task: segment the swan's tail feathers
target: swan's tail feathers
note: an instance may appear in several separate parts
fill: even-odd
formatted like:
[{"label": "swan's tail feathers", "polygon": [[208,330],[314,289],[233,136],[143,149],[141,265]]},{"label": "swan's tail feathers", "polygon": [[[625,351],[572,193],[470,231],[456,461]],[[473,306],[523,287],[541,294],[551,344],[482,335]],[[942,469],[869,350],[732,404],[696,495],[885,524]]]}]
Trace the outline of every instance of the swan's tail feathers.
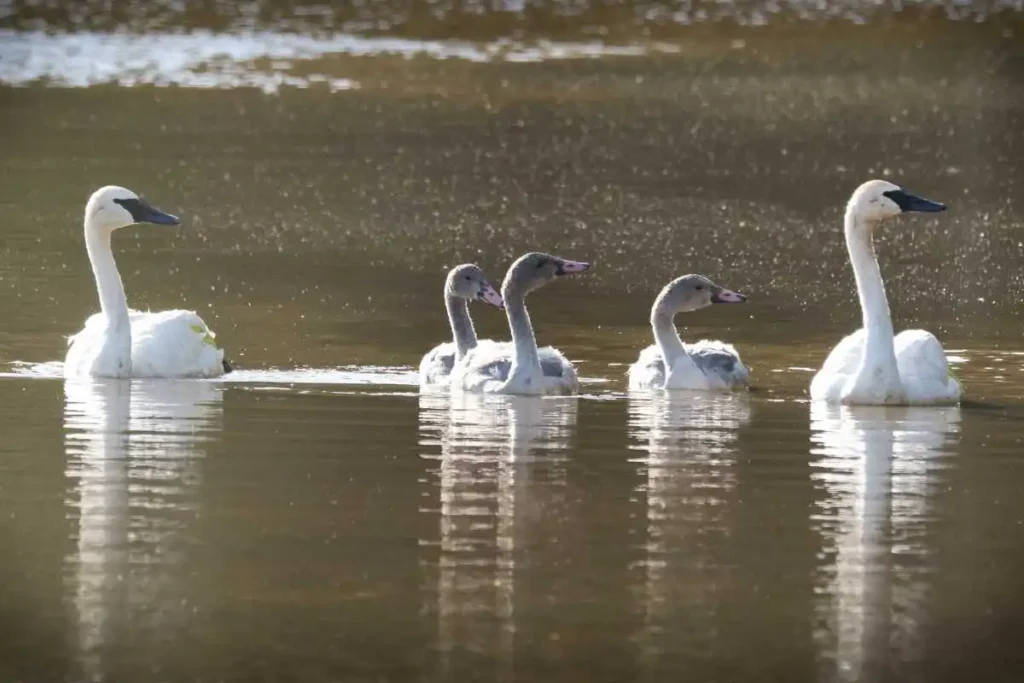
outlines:
[{"label": "swan's tail feathers", "polygon": [[233,367],[231,363],[230,363],[226,357],[222,361],[223,369],[225,374],[233,372]]}]

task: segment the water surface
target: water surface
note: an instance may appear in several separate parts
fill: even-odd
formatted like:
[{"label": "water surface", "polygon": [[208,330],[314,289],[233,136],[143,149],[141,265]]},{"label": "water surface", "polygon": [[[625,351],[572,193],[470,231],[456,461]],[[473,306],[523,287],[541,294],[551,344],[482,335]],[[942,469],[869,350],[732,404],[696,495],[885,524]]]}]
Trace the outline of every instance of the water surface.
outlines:
[{"label": "water surface", "polygon": [[[13,32],[0,35],[0,305],[6,313],[0,336],[0,678],[13,681],[98,680],[772,680],[861,681],[1018,680],[1020,662],[1024,412],[1020,334],[1024,229],[1024,61],[1015,14],[976,24],[952,21],[816,24],[811,28],[688,29],[595,47],[577,31],[570,47],[482,31],[453,42],[424,30],[378,35],[231,32],[134,34]],[[809,379],[833,344],[860,323],[841,235],[842,205],[857,183],[883,175],[951,206],[945,215],[908,217],[884,228],[877,245],[897,328],[923,327],[939,334],[967,390],[964,406],[946,409],[831,409],[806,403]],[[447,267],[474,260],[497,282],[514,256],[534,248],[596,263],[589,273],[561,280],[529,298],[538,336],[575,360],[585,381],[580,398],[542,400],[419,393],[414,370],[422,353],[446,336],[440,288]],[[131,304],[139,308],[194,307],[215,330],[239,371],[218,381],[63,382],[60,369],[67,339],[97,307],[80,227],[82,205],[93,188],[122,183],[183,218],[183,227],[122,230],[114,245]],[[756,391],[730,396],[626,396],[624,371],[649,339],[648,308],[665,281],[695,271],[750,295],[749,303],[679,316],[684,339],[723,338],[735,344],[753,370]],[[472,307],[481,336],[507,335],[500,312]]]}]

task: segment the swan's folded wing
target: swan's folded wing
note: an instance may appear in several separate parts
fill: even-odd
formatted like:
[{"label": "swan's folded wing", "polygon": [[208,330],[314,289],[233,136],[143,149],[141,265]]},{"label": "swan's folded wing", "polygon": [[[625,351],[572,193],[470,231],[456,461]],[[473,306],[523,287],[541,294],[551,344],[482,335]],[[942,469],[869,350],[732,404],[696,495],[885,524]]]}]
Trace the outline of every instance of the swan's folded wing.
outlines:
[{"label": "swan's folded wing", "polygon": [[843,338],[830,352],[823,364],[819,374],[836,375],[850,375],[857,371],[861,361],[866,337],[865,329],[860,329]]},{"label": "swan's folded wing", "polygon": [[702,340],[694,344],[683,344],[696,366],[712,381],[718,381],[729,387],[741,387],[749,385],[749,372],[740,359],[738,353],[733,346],[719,341]]},{"label": "swan's folded wing", "polygon": [[934,335],[924,330],[906,330],[895,337],[894,344],[897,363],[904,387],[910,397],[921,402],[959,399],[960,389],[958,382],[951,376],[948,363],[942,345]]},{"label": "swan's folded wing", "polygon": [[[515,347],[509,342],[497,342],[490,340],[481,340],[476,347],[468,352],[452,371],[453,381],[466,390],[477,390],[484,382],[505,382],[510,374]],[[543,377],[574,384],[577,378],[575,369],[559,351],[550,346],[537,349]]]},{"label": "swan's folded wing", "polygon": [[658,388],[663,388],[665,384],[665,364],[659,349],[656,345],[652,345],[641,351],[637,360],[628,370],[628,382],[629,388],[634,390]]},{"label": "swan's folded wing", "polygon": [[[101,313],[96,313],[87,318],[82,330],[68,337],[67,343],[69,347],[75,343],[76,339],[85,338],[93,335],[102,336],[106,329],[106,317]],[[129,311],[130,316],[135,312]]]},{"label": "swan's folded wing", "polygon": [[[506,379],[510,371],[515,347],[509,342],[496,342],[488,340],[482,340],[479,345],[467,354],[468,366],[479,372],[495,379]],[[543,375],[547,377],[563,377],[569,372],[574,372],[573,368],[561,353],[552,347],[548,346],[538,349],[538,355]]]},{"label": "swan's folded wing", "polygon": [[863,328],[845,337],[834,347],[825,360],[821,368],[813,377],[810,387],[810,395],[812,400],[819,400],[838,401],[843,387],[848,380],[857,370],[860,364],[866,339],[866,333]]},{"label": "swan's folded wing", "polygon": [[132,331],[132,375],[138,377],[215,377],[223,374],[223,351],[217,347],[214,334],[200,317],[192,311],[173,310],[150,313],[132,312],[130,316]]},{"label": "swan's folded wing", "polygon": [[494,342],[482,342],[468,352],[455,366],[452,371],[451,383],[455,387],[468,391],[480,391],[485,384],[492,382],[504,382],[511,366],[510,345]]},{"label": "swan's folded wing", "polygon": [[947,361],[941,344],[934,335],[924,330],[906,330],[895,337],[894,344],[897,363],[901,377],[905,382],[908,377],[933,380],[945,380],[949,374]]},{"label": "swan's folded wing", "polygon": [[538,353],[543,375],[546,377],[571,379],[575,377],[575,369],[562,353],[552,347],[551,346],[539,348]]},{"label": "swan's folded wing", "polygon": [[445,383],[449,379],[455,364],[456,346],[453,341],[440,344],[424,355],[419,367],[420,383],[425,384],[438,384]]}]

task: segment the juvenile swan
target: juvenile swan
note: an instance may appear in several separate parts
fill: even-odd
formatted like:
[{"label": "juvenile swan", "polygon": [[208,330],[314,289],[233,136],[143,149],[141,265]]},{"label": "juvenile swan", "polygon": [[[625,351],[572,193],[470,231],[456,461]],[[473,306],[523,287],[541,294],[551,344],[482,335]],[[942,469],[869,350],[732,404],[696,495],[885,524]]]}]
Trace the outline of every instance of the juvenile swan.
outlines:
[{"label": "juvenile swan", "polygon": [[533,329],[525,304],[525,295],[560,276],[586,271],[590,267],[588,263],[572,261],[541,253],[528,253],[517,260],[508,270],[501,290],[512,335],[512,344],[483,344],[470,351],[456,367],[452,374],[452,388],[472,392],[528,395],[571,394],[578,390],[578,378],[574,367],[561,353],[550,347],[538,349]]},{"label": "juvenile swan", "polygon": [[889,182],[874,180],[862,184],[853,194],[847,206],[845,217],[845,238],[857,285],[863,320],[863,328],[844,338],[832,351],[812,381],[810,391],[812,400],[855,405],[953,404],[959,401],[961,390],[957,381],[951,377],[942,346],[931,333],[921,330],[907,330],[895,337],[883,282],[873,248],[872,233],[882,222],[903,212],[942,212],[946,207],[942,204],[918,197]]},{"label": "juvenile swan", "polygon": [[96,190],[86,205],[84,224],[85,241],[99,296],[101,312],[90,316],[82,330],[71,338],[64,366],[65,377],[105,377],[116,378],[139,377],[216,377],[230,370],[222,350],[216,347],[213,334],[202,319],[194,312],[180,310],[146,313],[128,310],[125,292],[111,249],[111,238],[114,230],[138,223],[179,225],[178,218],[150,206],[129,190],[114,185]]},{"label": "juvenile swan", "polygon": [[478,299],[500,308],[504,307],[502,298],[487,280],[482,270],[474,264],[464,264],[452,268],[448,274],[444,287],[445,304],[454,341],[440,344],[424,355],[419,367],[420,385],[448,385],[453,367],[470,350],[477,347],[478,341],[469,312],[468,301]]},{"label": "juvenile swan", "polygon": [[631,390],[659,389],[676,390],[728,390],[748,387],[750,375],[733,346],[717,341],[703,340],[694,344],[686,344],[681,341],[674,325],[674,318],[677,313],[695,311],[713,304],[741,303],[747,301],[745,295],[721,287],[702,275],[688,275],[677,278],[664,287],[655,301],[651,313],[651,323],[656,343],[641,352],[638,359],[628,370],[628,383]]}]

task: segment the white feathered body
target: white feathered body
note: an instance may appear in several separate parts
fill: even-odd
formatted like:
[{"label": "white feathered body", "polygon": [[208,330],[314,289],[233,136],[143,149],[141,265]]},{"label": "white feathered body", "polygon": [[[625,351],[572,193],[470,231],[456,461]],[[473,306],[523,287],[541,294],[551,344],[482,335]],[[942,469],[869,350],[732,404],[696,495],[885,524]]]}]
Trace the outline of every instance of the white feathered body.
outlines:
[{"label": "white feathered body", "polygon": [[941,344],[932,333],[922,330],[907,330],[894,337],[896,368],[890,368],[882,361],[874,367],[865,368],[867,374],[859,375],[865,353],[866,331],[862,328],[841,340],[828,356],[821,369],[812,380],[810,394],[812,400],[851,405],[945,405],[958,403],[962,390],[956,379],[951,376],[948,363]]},{"label": "white feathered body", "polygon": [[520,368],[515,376],[510,377],[515,346],[510,342],[498,342],[484,340],[468,352],[451,373],[451,385],[454,390],[478,393],[493,393],[523,395],[570,395],[578,392],[579,382],[575,368],[562,353],[550,346],[539,348],[540,373],[531,372],[529,368]]},{"label": "white feathered body", "polygon": [[102,312],[90,317],[81,331],[69,339],[69,347],[64,365],[65,377],[206,378],[225,374],[224,353],[215,343],[215,335],[195,312],[180,310],[153,312],[142,312],[129,310],[130,350],[125,348],[129,339],[108,329],[108,320]]},{"label": "white feathered body", "polygon": [[660,347],[652,345],[643,350],[628,372],[628,386],[630,390],[666,389],[671,390],[725,391],[749,387],[749,371],[742,362],[738,353],[732,345],[717,341],[703,340],[693,344],[683,343],[686,354],[675,360],[668,372]]}]

